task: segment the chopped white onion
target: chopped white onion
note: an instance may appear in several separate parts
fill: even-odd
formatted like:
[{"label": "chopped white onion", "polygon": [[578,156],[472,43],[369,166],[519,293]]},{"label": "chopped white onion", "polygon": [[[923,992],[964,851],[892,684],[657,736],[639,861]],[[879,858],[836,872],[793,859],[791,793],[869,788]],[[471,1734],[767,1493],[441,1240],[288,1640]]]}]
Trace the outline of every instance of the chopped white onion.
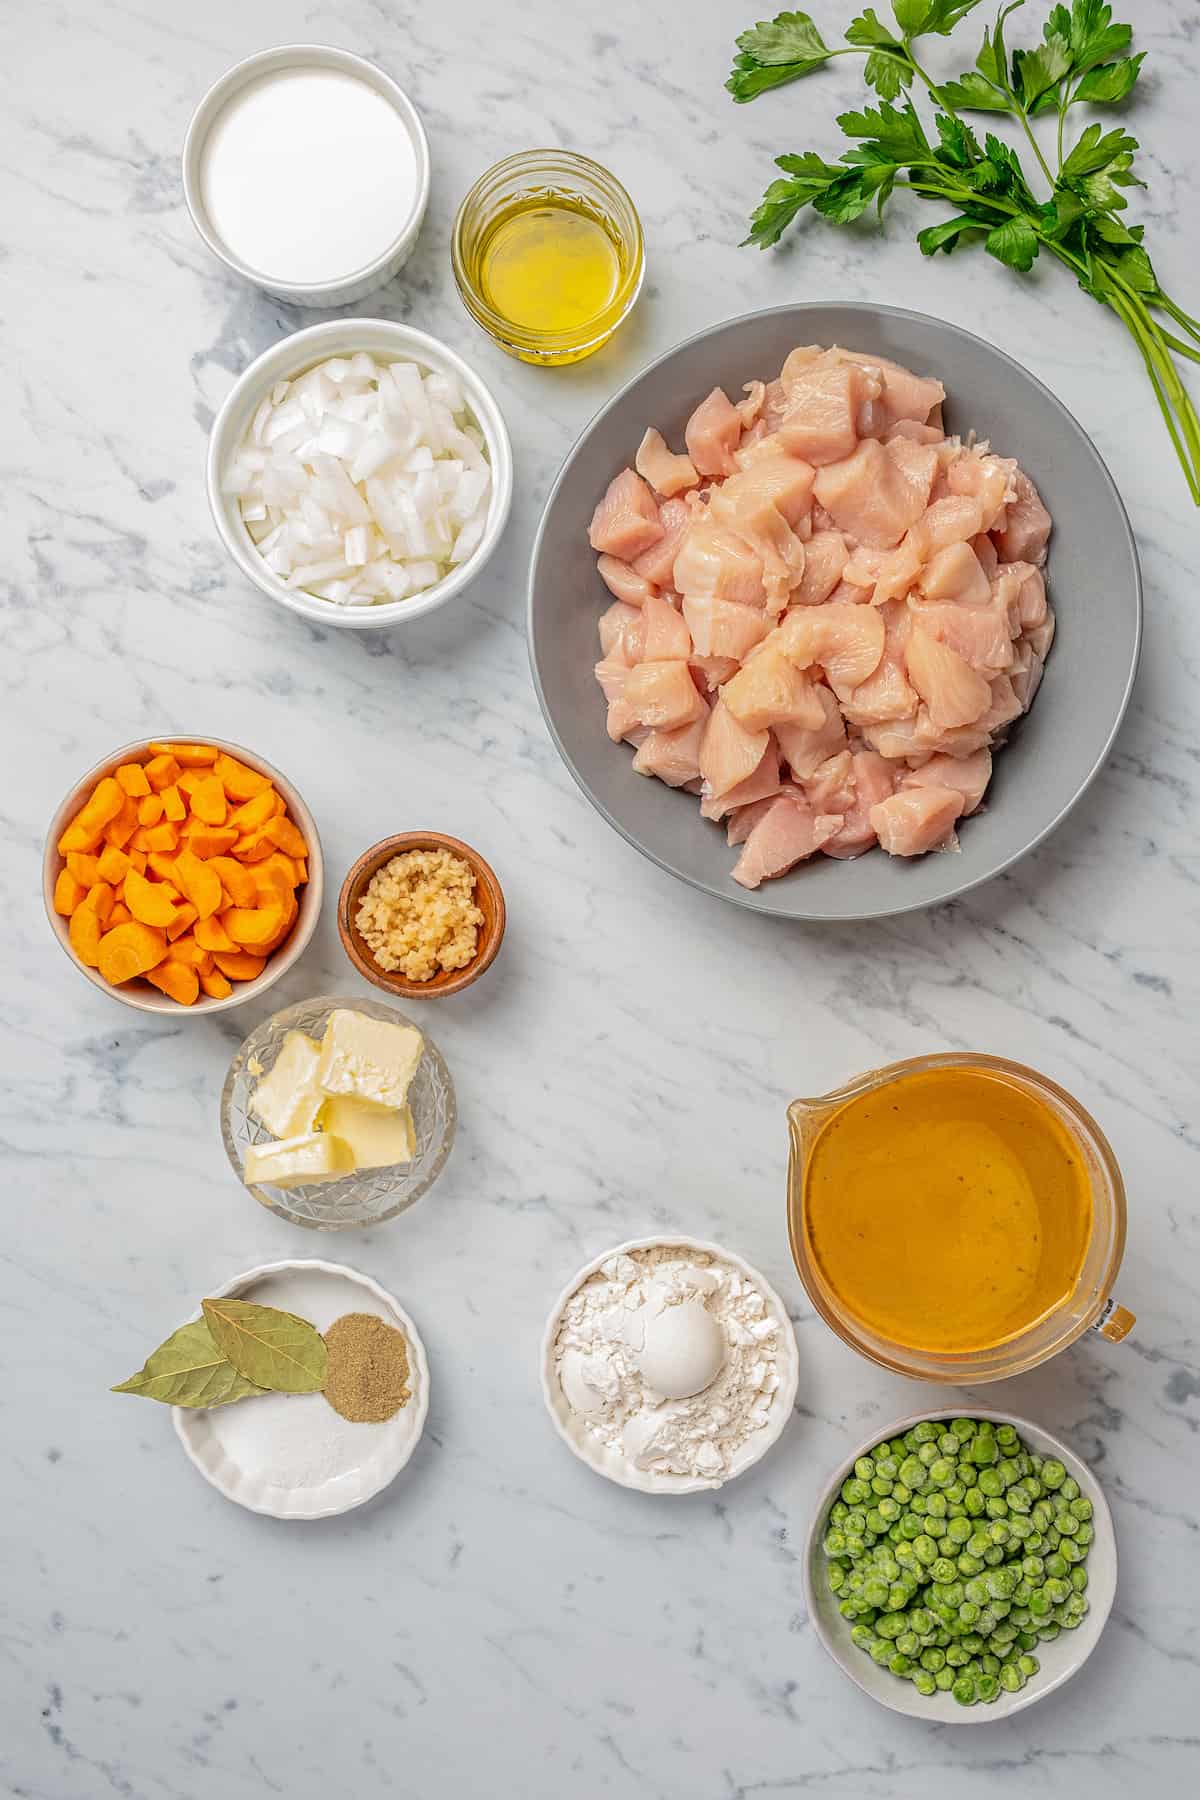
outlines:
[{"label": "chopped white onion", "polygon": [[223,491],[238,499],[243,520],[267,566],[291,588],[301,588],[336,605],[371,605],[411,597],[436,584],[477,550],[486,528],[492,482],[481,435],[456,376],[424,371],[415,362],[378,362],[366,352],[328,359],[292,381],[274,384],[221,477]]}]

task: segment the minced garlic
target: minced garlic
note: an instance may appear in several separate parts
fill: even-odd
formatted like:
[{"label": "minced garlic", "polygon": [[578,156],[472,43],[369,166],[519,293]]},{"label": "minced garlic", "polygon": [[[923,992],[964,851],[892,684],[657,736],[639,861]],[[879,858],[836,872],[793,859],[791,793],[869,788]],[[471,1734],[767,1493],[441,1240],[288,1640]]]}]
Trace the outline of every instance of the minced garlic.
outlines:
[{"label": "minced garlic", "polygon": [[440,970],[448,972],[466,967],[475,957],[483,914],[474,902],[475,876],[468,863],[445,848],[405,851],[377,870],[366,888],[357,912],[356,924],[379,967],[386,972],[398,971],[412,981],[428,981]]}]

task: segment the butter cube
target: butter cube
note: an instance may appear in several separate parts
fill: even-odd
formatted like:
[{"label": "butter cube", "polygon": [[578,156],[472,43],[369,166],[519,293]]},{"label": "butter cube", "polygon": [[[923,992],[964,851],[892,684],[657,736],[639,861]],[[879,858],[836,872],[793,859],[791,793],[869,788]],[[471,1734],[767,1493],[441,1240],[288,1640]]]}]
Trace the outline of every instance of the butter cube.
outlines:
[{"label": "butter cube", "polygon": [[247,1184],[260,1182],[287,1187],[309,1185],[335,1179],[354,1172],[356,1164],[350,1146],[335,1135],[325,1132],[312,1132],[278,1141],[249,1146],[244,1159],[243,1176]]},{"label": "butter cube", "polygon": [[301,1031],[293,1030],[286,1034],[274,1067],[256,1086],[248,1102],[248,1110],[277,1138],[284,1139],[311,1132],[324,1097],[317,1080],[320,1045]]},{"label": "butter cube", "polygon": [[424,1050],[423,1036],[414,1028],[377,1020],[347,1009],[335,1009],[330,1015],[322,1041],[316,1081],[327,1095],[347,1095],[393,1109],[402,1107]]},{"label": "butter cube", "polygon": [[333,1134],[348,1144],[359,1169],[386,1167],[411,1162],[415,1151],[415,1136],[412,1115],[407,1105],[397,1109],[384,1108],[364,1102],[352,1096],[336,1095],[326,1099],[318,1116],[319,1129]]}]

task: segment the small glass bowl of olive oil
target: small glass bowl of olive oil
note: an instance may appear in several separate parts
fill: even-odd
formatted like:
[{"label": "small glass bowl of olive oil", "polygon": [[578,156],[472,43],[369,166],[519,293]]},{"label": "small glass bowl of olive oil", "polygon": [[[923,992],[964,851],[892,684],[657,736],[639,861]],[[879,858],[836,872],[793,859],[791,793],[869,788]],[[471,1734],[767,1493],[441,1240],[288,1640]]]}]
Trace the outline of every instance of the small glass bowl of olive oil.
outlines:
[{"label": "small glass bowl of olive oil", "polygon": [[496,164],[477,181],[459,208],[452,239],[452,263],[458,290],[469,313],[507,352],[526,362],[555,365],[579,361],[602,346],[628,314],[638,296],[645,268],[641,222],[627,191],[608,171],[591,159],[569,152],[545,149],[519,153]]}]

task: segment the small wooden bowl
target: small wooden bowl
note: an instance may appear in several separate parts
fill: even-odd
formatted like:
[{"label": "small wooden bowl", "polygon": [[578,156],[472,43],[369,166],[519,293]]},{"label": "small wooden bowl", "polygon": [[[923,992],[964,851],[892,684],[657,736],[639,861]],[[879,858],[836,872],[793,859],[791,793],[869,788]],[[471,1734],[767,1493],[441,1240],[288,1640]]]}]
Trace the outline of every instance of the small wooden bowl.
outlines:
[{"label": "small wooden bowl", "polygon": [[[472,983],[490,967],[500,947],[506,927],[506,904],[498,879],[488,863],[470,846],[451,836],[437,832],[413,831],[385,838],[365,852],[350,869],[340,891],[337,911],[339,934],[350,961],[364,978],[392,994],[418,999],[457,993]],[[399,971],[386,972],[378,966],[356,923],[360,901],[376,870],[396,856],[409,850],[432,850],[446,849],[469,864],[476,878],[475,901],[485,920],[478,930],[478,946],[474,960],[462,969],[438,972],[426,981],[412,980]]]}]

